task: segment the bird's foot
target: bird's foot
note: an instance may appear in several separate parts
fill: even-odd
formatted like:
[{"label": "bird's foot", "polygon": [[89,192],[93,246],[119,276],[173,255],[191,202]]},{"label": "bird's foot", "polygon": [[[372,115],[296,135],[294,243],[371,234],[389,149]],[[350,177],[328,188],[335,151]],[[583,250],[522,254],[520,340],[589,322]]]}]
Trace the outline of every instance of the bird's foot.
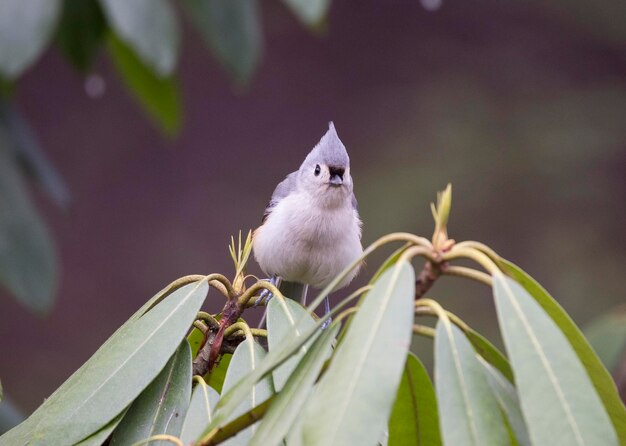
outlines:
[{"label": "bird's foot", "polygon": [[[273,294],[270,290],[266,289],[262,289],[264,290],[259,294],[259,296],[255,302],[254,306],[265,305],[266,305],[273,296]],[[262,279],[270,283],[275,286],[277,286],[279,281],[278,277],[271,277],[273,278]]]}]

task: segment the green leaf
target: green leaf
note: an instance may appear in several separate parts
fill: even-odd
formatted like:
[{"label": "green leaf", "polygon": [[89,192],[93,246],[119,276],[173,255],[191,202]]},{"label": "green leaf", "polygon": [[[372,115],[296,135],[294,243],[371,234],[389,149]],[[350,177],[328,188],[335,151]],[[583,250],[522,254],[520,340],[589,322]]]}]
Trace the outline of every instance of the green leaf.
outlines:
[{"label": "green leaf", "polygon": [[129,445],[159,434],[180,435],[184,418],[191,399],[191,352],[188,341],[184,340],[163,369],[159,374],[131,405],[122,421],[113,434],[110,445]]},{"label": "green leaf", "polygon": [[1,6],[2,12],[0,16],[0,75],[10,79],[16,78],[37,59],[48,43],[57,22],[61,7],[61,0],[3,0]]},{"label": "green leaf", "polygon": [[97,0],[64,0],[63,9],[56,38],[57,43],[63,53],[70,62],[82,72],[88,71],[91,67],[95,57],[104,40],[106,28],[105,19]]},{"label": "green leaf", "polygon": [[332,352],[332,344],[339,329],[339,324],[335,323],[321,334],[313,343],[287,379],[282,389],[275,398],[250,442],[248,446],[260,446],[280,444],[283,439],[296,421],[305,403],[313,390],[314,385],[326,360]]},{"label": "green leaf", "polygon": [[104,444],[111,434],[119,424],[127,412],[127,410],[125,410],[100,430],[83,440],[76,444],[75,446],[100,446]]},{"label": "green leaf", "polygon": [[212,422],[203,432],[203,436],[213,431],[223,424],[230,418],[241,402],[245,400],[257,382],[263,378],[297,352],[311,337],[316,335],[324,320],[318,320],[315,326],[303,332],[302,336],[297,338],[288,339],[277,348],[269,352],[265,358],[256,369],[247,375],[231,388],[221,393],[221,397],[216,409]]},{"label": "green leaf", "polygon": [[515,387],[493,366],[479,356],[478,358],[484,369],[488,382],[501,409],[505,415],[514,434],[517,442],[520,446],[530,446],[530,441],[523,416],[521,410],[518,396]]},{"label": "green leaf", "polygon": [[608,413],[619,438],[620,443],[626,445],[626,409],[619,396],[614,381],[580,330],[565,311],[547,291],[529,275],[512,263],[503,259],[499,259],[498,265],[508,276],[512,278],[523,287],[560,329],[571,345],[590,378]]},{"label": "green leaf", "polygon": [[198,328],[194,327],[191,331],[187,337],[187,341],[189,342],[191,350],[192,358],[196,357],[199,349],[204,339],[204,335]]},{"label": "green leaf", "polygon": [[354,444],[362,445],[375,444],[385,430],[394,400],[412,335],[414,286],[414,271],[408,262],[404,261],[383,274],[366,297],[355,316],[351,320],[348,330],[336,349],[330,364],[304,409],[301,436],[303,443],[309,445]]},{"label": "green leaf", "polygon": [[12,401],[7,395],[0,403],[0,435],[6,432],[20,423],[24,420],[24,417],[20,410],[14,405]]},{"label": "green leaf", "polygon": [[0,123],[6,131],[7,141],[11,147],[14,157],[25,174],[36,181],[44,193],[62,208],[67,208],[71,200],[70,192],[65,182],[51,161],[47,157],[38,140],[33,130],[19,111],[15,102],[5,101],[0,98]]},{"label": "green leaf", "polygon": [[407,356],[401,381],[397,393],[389,423],[389,431],[388,446],[434,446],[441,445],[436,397],[433,385],[426,369],[420,360],[410,351]]},{"label": "green leaf", "polygon": [[626,307],[623,306],[609,313],[603,315],[593,320],[584,328],[584,332],[588,340],[603,363],[609,371],[616,372],[623,359],[626,354]]},{"label": "green leaf", "polygon": [[40,444],[70,444],[80,441],[102,428],[132,402],[161,371],[184,337],[204,300],[208,289],[207,281],[199,281],[179,288],[141,317],[132,319],[125,324],[76,372],[22,424],[0,438],[0,445],[10,445],[30,442],[33,446]]},{"label": "green leaf", "polygon": [[218,393],[223,394],[223,385],[233,354],[222,354],[219,359],[217,365],[213,369],[208,376],[208,381],[209,386],[216,390]]},{"label": "green leaf", "polygon": [[472,346],[461,330],[446,319],[440,318],[437,323],[435,341],[435,374],[436,390],[439,406],[439,417],[444,444],[462,446],[502,445],[509,444],[509,436],[496,401]]},{"label": "green leaf", "polygon": [[498,273],[493,276],[494,292],[499,323],[507,350],[513,366],[522,409],[533,444],[568,445],[617,445],[617,437],[607,413],[585,369],[563,333],[556,324],[522,286],[510,278]]},{"label": "green leaf", "polygon": [[[257,368],[266,355],[265,350],[257,343],[252,339],[246,338],[236,349],[230,362],[223,386],[223,393],[227,392],[244,377]],[[268,377],[257,384],[252,388],[245,401],[242,402],[230,418],[232,420],[243,414],[268,399],[274,392],[272,380]],[[232,445],[247,445],[257,427],[253,425],[238,434],[223,444]]]},{"label": "green leaf", "polygon": [[381,265],[372,277],[369,282],[369,284],[374,284],[380,277],[383,273],[395,265],[407,249],[408,247],[413,246],[409,243],[406,244],[394,251]]},{"label": "green leaf", "polygon": [[160,79],[172,74],[177,62],[180,39],[178,23],[173,8],[167,0],[99,0],[109,24],[119,38],[132,48],[142,61],[153,70]]},{"label": "green leaf", "polygon": [[330,0],[282,0],[304,24],[310,27],[318,27],[326,15],[330,4]]},{"label": "green leaf", "polygon": [[169,135],[175,135],[180,130],[181,120],[181,100],[177,82],[173,77],[163,78],[156,77],[133,53],[123,42],[111,35],[108,47],[109,53],[115,65],[129,88],[148,114],[159,124],[164,132]]},{"label": "green leaf", "polygon": [[514,383],[514,375],[508,360],[493,344],[479,333],[470,328],[464,332],[468,340],[469,340],[476,351],[480,356],[497,369],[512,383]]},{"label": "green leaf", "polygon": [[230,75],[239,85],[246,85],[254,72],[259,61],[262,50],[262,43],[263,39],[261,25],[260,9],[257,0],[185,0],[184,4],[188,9],[190,18],[216,57]]},{"label": "green leaf", "polygon": [[[268,347],[271,351],[281,344],[284,340],[302,336],[304,331],[315,326],[315,321],[308,311],[295,301],[290,299],[283,299],[277,297],[270,300],[267,309]],[[280,391],[310,346],[308,344],[301,347],[300,350],[281,366],[274,370],[273,375],[274,386],[276,391]]]},{"label": "green leaf", "polygon": [[51,237],[31,201],[7,144],[7,135],[0,124],[0,282],[16,297],[19,302],[40,315],[45,314],[52,306],[57,283],[57,263],[55,251]]},{"label": "green leaf", "polygon": [[191,399],[183,425],[180,437],[183,444],[191,444],[203,431],[212,419],[212,413],[219,399],[219,395],[216,390],[207,385],[204,380],[200,380],[193,391]]}]

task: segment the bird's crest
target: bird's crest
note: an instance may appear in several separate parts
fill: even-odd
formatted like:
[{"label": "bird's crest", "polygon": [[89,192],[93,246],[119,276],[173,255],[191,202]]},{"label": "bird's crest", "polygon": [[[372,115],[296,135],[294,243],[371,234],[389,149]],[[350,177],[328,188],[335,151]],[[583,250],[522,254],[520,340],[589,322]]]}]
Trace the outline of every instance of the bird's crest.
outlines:
[{"label": "bird's crest", "polygon": [[347,168],[349,165],[349,157],[345,147],[339,138],[334,125],[331,121],[328,130],[318,143],[308,155],[303,164],[311,164],[322,163],[330,166]]}]

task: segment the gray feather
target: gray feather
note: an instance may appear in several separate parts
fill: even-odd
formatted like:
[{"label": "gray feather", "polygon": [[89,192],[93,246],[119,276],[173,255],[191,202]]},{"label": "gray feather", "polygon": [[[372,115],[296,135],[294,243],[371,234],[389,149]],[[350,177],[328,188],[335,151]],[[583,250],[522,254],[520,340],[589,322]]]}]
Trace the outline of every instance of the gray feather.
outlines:
[{"label": "gray feather", "polygon": [[271,212],[273,207],[277,205],[281,200],[287,196],[292,192],[296,190],[297,184],[297,177],[298,171],[290,173],[282,182],[280,182],[274,191],[268,204],[264,212],[262,219],[262,224],[267,218]]},{"label": "gray feather", "polygon": [[347,168],[350,164],[348,154],[344,145],[339,138],[335,128],[331,121],[329,124],[329,129],[310,153],[309,153],[301,167],[313,165],[317,163],[322,163],[329,166]]},{"label": "gray feather", "polygon": [[306,305],[306,298],[308,289],[307,285],[295,282],[281,281],[279,288],[280,292],[286,297],[294,300],[301,303],[302,305]]}]

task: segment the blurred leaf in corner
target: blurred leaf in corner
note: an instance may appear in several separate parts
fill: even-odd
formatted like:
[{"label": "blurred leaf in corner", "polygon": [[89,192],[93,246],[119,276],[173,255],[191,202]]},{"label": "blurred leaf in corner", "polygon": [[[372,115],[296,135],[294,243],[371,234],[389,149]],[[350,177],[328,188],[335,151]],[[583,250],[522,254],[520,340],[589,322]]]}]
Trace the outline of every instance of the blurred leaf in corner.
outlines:
[{"label": "blurred leaf in corner", "polygon": [[9,136],[5,128],[0,126],[0,283],[8,289],[22,304],[39,314],[45,314],[51,307],[53,303],[57,279],[57,261],[54,247],[48,231],[32,203],[15,161],[11,155]]},{"label": "blurred leaf in corner", "polygon": [[11,399],[7,397],[0,402],[0,435],[1,435],[20,423],[25,419],[22,413],[16,408]]},{"label": "blurred leaf in corner", "polygon": [[45,48],[55,28],[61,8],[61,0],[0,0],[0,52],[0,75],[10,79],[16,78],[29,66],[33,63]]},{"label": "blurred leaf in corner", "polygon": [[263,45],[263,37],[259,4],[257,0],[186,0],[184,3],[188,10],[190,18],[216,57],[225,69],[238,85],[243,86],[248,84],[259,62]]},{"label": "blurred leaf in corner", "polygon": [[172,74],[176,66],[180,41],[180,33],[177,18],[171,5],[167,0],[99,0],[110,26],[121,40],[134,50],[141,60],[155,71],[158,77],[163,78]]},{"label": "blurred leaf in corner", "polygon": [[15,104],[0,99],[0,124],[4,127],[9,143],[8,147],[24,172],[35,180],[44,192],[61,208],[67,208],[71,201],[71,195],[66,184],[52,163],[46,156],[29,124],[18,111]]},{"label": "blurred leaf in corner", "polygon": [[330,4],[330,0],[282,0],[304,24],[312,28],[316,28],[320,26],[328,11]]},{"label": "blurred leaf in corner", "polygon": [[65,0],[63,4],[63,10],[56,38],[56,42],[67,59],[80,71],[85,72],[89,70],[98,51],[104,40],[106,28],[105,18],[99,4],[96,0]]},{"label": "blurred leaf in corner", "polygon": [[170,136],[176,135],[180,129],[182,112],[180,95],[178,86],[175,77],[159,78],[145,65],[139,59],[128,46],[112,34],[108,40],[108,47],[109,53],[117,69],[130,89],[149,115],[156,120],[166,134]]},{"label": "blurred leaf in corner", "polygon": [[584,327],[584,333],[606,368],[615,376],[618,371],[619,366],[626,360],[626,306],[621,306],[606,314],[597,317]]}]

